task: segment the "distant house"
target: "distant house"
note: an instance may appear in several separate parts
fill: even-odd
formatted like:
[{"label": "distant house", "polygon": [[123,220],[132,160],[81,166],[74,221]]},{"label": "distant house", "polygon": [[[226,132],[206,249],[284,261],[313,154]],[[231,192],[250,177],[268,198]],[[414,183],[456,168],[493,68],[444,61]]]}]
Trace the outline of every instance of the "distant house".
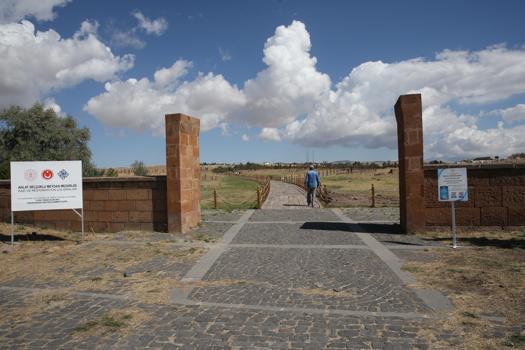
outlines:
[{"label": "distant house", "polygon": [[484,156],[486,157],[478,157],[473,159],[472,161],[475,163],[481,163],[481,164],[493,161],[494,160],[493,158],[489,156]]}]

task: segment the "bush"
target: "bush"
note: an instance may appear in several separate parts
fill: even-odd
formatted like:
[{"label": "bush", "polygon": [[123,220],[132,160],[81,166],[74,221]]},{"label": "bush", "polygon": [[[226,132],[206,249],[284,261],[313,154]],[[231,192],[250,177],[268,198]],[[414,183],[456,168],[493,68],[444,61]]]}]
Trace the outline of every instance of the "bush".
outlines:
[{"label": "bush", "polygon": [[131,168],[134,175],[137,176],[146,176],[148,175],[148,171],[144,164],[144,162],[136,160],[131,164]]}]

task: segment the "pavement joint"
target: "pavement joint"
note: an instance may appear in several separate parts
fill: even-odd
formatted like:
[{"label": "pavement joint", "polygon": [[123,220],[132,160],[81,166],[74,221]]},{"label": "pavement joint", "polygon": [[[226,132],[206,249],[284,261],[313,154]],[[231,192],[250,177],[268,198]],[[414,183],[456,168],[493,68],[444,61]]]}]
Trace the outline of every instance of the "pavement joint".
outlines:
[{"label": "pavement joint", "polygon": [[348,316],[371,317],[390,317],[410,319],[417,318],[432,318],[430,315],[421,313],[411,312],[381,312],[367,311],[349,310],[331,309],[290,307],[258,305],[242,304],[219,303],[213,302],[204,302],[200,301],[198,302],[192,302],[191,305],[198,305],[214,307],[228,308],[248,310],[255,310],[279,312],[289,312],[305,314],[322,315],[335,315]]},{"label": "pavement joint", "polygon": [[[181,282],[189,284],[200,281],[218,259],[228,248],[228,246],[239,232],[243,226],[243,225],[247,223],[254,210],[247,210],[231,228],[226,232],[218,243],[212,246],[210,250],[199,259],[186,274],[181,280]],[[190,286],[186,287],[176,288],[172,291],[172,300],[180,300],[181,297],[186,298],[191,292],[193,288]]]},{"label": "pavement joint", "polygon": [[[341,212],[341,210],[335,208],[331,210],[343,221],[356,226],[358,232],[354,232],[394,273],[405,285],[415,284],[417,280],[412,274],[401,269],[403,264],[402,260],[390,251],[388,247],[377,240],[370,234],[368,233],[356,223]],[[453,310],[453,306],[449,299],[440,292],[433,290],[412,288],[415,294],[428,306],[436,312],[444,312]]]}]

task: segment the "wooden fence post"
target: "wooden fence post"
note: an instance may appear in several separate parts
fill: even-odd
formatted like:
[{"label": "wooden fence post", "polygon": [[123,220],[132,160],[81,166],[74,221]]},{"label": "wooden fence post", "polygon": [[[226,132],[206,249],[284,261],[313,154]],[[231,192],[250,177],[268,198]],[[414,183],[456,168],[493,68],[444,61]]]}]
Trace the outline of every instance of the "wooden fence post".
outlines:
[{"label": "wooden fence post", "polygon": [[258,187],[257,190],[257,206],[260,210],[261,206],[261,198],[260,187]]},{"label": "wooden fence post", "polygon": [[374,184],[372,184],[371,189],[372,198],[372,202],[371,207],[374,208],[375,206],[375,191]]},{"label": "wooden fence post", "polygon": [[217,192],[215,188],[214,191],[214,209],[217,209],[218,207],[217,196]]}]

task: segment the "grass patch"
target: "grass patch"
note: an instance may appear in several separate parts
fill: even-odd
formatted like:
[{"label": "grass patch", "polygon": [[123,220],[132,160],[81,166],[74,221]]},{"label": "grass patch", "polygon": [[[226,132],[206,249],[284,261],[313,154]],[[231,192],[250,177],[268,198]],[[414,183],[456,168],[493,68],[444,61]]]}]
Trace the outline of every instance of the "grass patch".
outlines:
[{"label": "grass patch", "polygon": [[[435,250],[436,259],[428,262],[408,261],[402,269],[412,271],[417,278],[419,287],[439,290],[445,293],[453,303],[456,308],[436,324],[436,329],[431,331],[436,335],[446,329],[463,338],[463,344],[467,344],[474,349],[498,349],[504,347],[506,343],[521,347],[525,344],[512,340],[514,326],[522,327],[525,322],[525,281],[521,272],[525,267],[525,251],[516,240],[519,232],[502,231],[500,232],[470,232],[462,233],[463,245],[470,246],[456,249],[443,249]],[[423,236],[439,239],[448,239],[449,233],[430,232]],[[476,245],[483,236],[492,243],[489,245]],[[484,316],[504,318],[506,322],[502,323],[488,319]]]},{"label": "grass patch", "polygon": [[260,184],[253,180],[248,180],[237,176],[221,175],[215,175],[212,177],[206,177],[213,180],[205,180],[201,181],[201,209],[214,209],[214,200],[213,193],[216,189],[218,197],[218,209],[221,209],[229,211],[237,209],[251,209],[256,207],[256,192]]},{"label": "grass patch", "polygon": [[141,311],[131,310],[130,312],[116,311],[112,311],[108,312],[102,316],[92,320],[90,320],[79,325],[73,329],[73,333],[80,333],[83,335],[90,335],[105,334],[123,331],[134,326],[141,321],[145,319],[145,315]]},{"label": "grass patch", "polygon": [[480,317],[476,314],[468,311],[464,311],[462,314],[463,316],[477,319]]},{"label": "grass patch", "polygon": [[515,334],[510,337],[510,340],[512,344],[517,345],[525,346],[525,335]]},{"label": "grass patch", "polygon": [[202,249],[200,248],[190,247],[192,248],[176,251],[177,252],[173,253],[173,256],[178,257],[186,257],[202,251]]},{"label": "grass patch", "polygon": [[418,266],[414,265],[405,265],[403,266],[402,266],[401,270],[408,272],[414,273],[417,272],[421,272],[422,270],[422,268]]},{"label": "grass patch", "polygon": [[203,233],[198,233],[194,235],[195,239],[199,241],[202,241],[207,243],[211,243],[216,241],[217,240],[213,237],[207,234]]}]

